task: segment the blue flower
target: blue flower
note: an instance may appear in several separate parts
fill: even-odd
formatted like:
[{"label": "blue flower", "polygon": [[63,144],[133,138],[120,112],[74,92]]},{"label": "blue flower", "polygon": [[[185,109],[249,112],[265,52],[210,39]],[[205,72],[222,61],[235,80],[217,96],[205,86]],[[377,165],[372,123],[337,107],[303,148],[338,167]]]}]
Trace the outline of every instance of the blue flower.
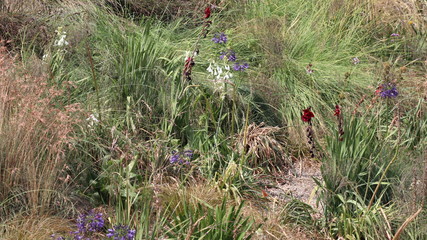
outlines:
[{"label": "blue flower", "polygon": [[213,42],[221,44],[224,43],[224,45],[227,41],[227,36],[223,33],[216,33],[212,39]]},{"label": "blue flower", "polygon": [[193,155],[193,150],[186,150],[185,152],[184,150],[184,155],[190,159],[192,159]]},{"label": "blue flower", "polygon": [[175,151],[171,153],[173,153],[173,154],[170,159],[170,163],[173,164],[177,163],[182,161],[181,158],[179,151],[178,153]]},{"label": "blue flower", "polygon": [[237,71],[245,71],[245,69],[249,68],[249,64],[247,63],[242,64],[236,63],[235,63],[233,67],[234,70]]},{"label": "blue flower", "polygon": [[386,83],[381,85],[381,89],[380,96],[383,98],[396,98],[398,95],[399,94],[395,85],[391,83]]},{"label": "blue flower", "polygon": [[192,159],[193,157],[193,150],[186,150],[182,152],[172,151],[172,155],[173,154],[170,159],[170,163],[173,164],[184,164],[188,165]]},{"label": "blue flower", "polygon": [[87,214],[82,214],[78,217],[77,222],[78,231],[75,233],[95,232],[100,231],[104,226],[104,220],[102,216],[102,213],[96,213],[92,211],[91,211]]},{"label": "blue flower", "polygon": [[354,57],[353,59],[352,57],[352,63],[355,64],[355,65],[360,63],[360,59],[358,57]]},{"label": "blue flower", "polygon": [[55,233],[54,235],[53,233],[50,237],[53,239],[51,240],[65,240],[65,238],[61,236],[56,237]]},{"label": "blue flower", "polygon": [[115,240],[132,240],[135,238],[136,232],[135,230],[131,229],[127,226],[123,225],[117,225],[112,228],[113,229],[108,229],[108,233],[105,235],[109,238],[111,238]]},{"label": "blue flower", "polygon": [[225,52],[221,52],[220,55],[220,59],[223,60],[225,56],[226,58],[227,56],[228,61],[233,62],[235,62],[237,59],[236,54],[233,50],[229,50]]}]

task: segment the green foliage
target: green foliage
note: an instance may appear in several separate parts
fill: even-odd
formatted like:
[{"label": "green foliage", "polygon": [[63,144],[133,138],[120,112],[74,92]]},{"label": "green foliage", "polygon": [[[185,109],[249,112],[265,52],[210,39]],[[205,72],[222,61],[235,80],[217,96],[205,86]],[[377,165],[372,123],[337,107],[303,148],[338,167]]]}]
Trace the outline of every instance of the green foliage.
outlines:
[{"label": "green foliage", "polygon": [[345,134],[343,141],[338,141],[338,136],[328,138],[328,155],[323,159],[324,163],[321,168],[324,185],[325,205],[326,217],[330,214],[335,215],[337,212],[338,203],[341,202],[338,195],[342,195],[346,200],[346,195],[354,192],[362,197],[367,204],[373,196],[375,187],[380,184],[382,189],[374,198],[385,203],[389,201],[391,197],[387,187],[393,179],[395,180],[400,177],[397,172],[387,172],[387,177],[380,183],[379,182],[385,168],[392,159],[392,153],[385,143],[378,140],[377,132],[375,126],[371,123],[367,123],[364,118],[352,117],[347,124],[344,124]]},{"label": "green foliage", "polygon": [[[374,226],[381,226],[385,220],[382,216],[393,217],[394,207],[389,205],[393,196],[390,186],[401,178],[399,171],[396,171],[396,159],[398,150],[390,147],[387,142],[379,139],[376,123],[361,117],[353,117],[344,125],[345,133],[343,141],[339,141],[338,136],[327,138],[328,155],[323,159],[324,163],[321,168],[323,182],[316,180],[321,190],[319,199],[323,206],[326,221],[333,221],[326,224],[331,227],[332,234],[351,239],[358,239],[370,237],[374,239],[384,235],[383,228]],[[389,235],[392,229],[386,229]],[[387,212],[379,215],[383,210]]]},{"label": "green foliage", "polygon": [[313,217],[314,212],[313,208],[309,205],[297,199],[293,199],[288,202],[285,205],[282,211],[283,219],[284,223],[291,223],[303,226],[311,226],[315,225],[315,221]]},{"label": "green foliage", "polygon": [[183,211],[174,212],[171,224],[169,224],[169,229],[168,236],[174,239],[250,239],[252,235],[251,230],[253,226],[253,221],[246,217],[243,217],[241,213],[243,203],[237,206],[228,207],[226,203],[226,199],[225,197],[221,205],[214,207],[200,203],[194,208],[189,205],[183,200]]}]

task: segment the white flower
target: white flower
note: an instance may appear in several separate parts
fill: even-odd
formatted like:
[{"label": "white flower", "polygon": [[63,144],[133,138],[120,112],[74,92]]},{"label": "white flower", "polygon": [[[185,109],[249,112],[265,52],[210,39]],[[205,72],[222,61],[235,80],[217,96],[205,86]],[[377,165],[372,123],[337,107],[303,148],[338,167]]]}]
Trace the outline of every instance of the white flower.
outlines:
[{"label": "white flower", "polygon": [[59,40],[55,40],[54,45],[55,46],[61,47],[64,46],[69,45],[68,41],[65,40],[66,36],[64,31],[63,33],[65,34],[61,35],[60,36]]},{"label": "white flower", "polygon": [[47,53],[42,56],[42,61],[45,62],[46,62],[49,56],[49,54]]},{"label": "white flower", "polygon": [[354,57],[353,59],[352,57],[352,63],[355,64],[355,65],[360,63],[360,61],[358,57]]},{"label": "white flower", "polygon": [[96,115],[92,114],[85,120],[88,121],[89,121],[88,127],[91,127],[96,124],[100,122],[99,121],[95,116]]},{"label": "white flower", "polygon": [[219,66],[217,66],[218,75],[221,75],[223,71],[221,67]]},{"label": "white flower", "polygon": [[185,60],[189,59],[187,58],[190,57],[190,51],[185,51],[185,55],[184,60]]},{"label": "white flower", "polygon": [[213,71],[211,64],[210,64],[208,68],[206,70],[210,73],[211,73],[212,75]]},{"label": "white flower", "polygon": [[54,31],[56,32],[59,39],[55,40],[54,45],[55,46],[56,46],[60,47],[65,46],[69,44],[68,41],[65,40],[66,36],[67,36],[65,31],[62,31],[63,27],[59,27]]}]

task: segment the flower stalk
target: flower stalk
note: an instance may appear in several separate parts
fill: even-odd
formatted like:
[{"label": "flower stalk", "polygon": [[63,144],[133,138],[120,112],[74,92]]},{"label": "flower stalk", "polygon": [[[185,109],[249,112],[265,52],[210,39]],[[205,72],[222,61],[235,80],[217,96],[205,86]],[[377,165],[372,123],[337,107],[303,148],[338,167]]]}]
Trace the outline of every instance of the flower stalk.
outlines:
[{"label": "flower stalk", "polygon": [[302,121],[308,123],[308,125],[306,129],[307,136],[309,147],[310,145],[310,152],[311,158],[314,158],[315,156],[315,151],[316,151],[314,139],[314,131],[313,131],[311,119],[314,117],[314,113],[312,112],[311,111],[311,107],[306,108],[308,109],[301,110],[303,111],[303,115],[301,117]]},{"label": "flower stalk", "polygon": [[343,141],[344,130],[343,129],[343,120],[341,112],[341,109],[339,105],[337,104],[336,103],[335,109],[334,116],[336,116],[338,125],[339,141]]},{"label": "flower stalk", "polygon": [[208,20],[210,18],[211,14],[211,5],[209,5],[209,6],[205,8],[204,13],[204,18],[203,16],[204,21],[202,30],[194,46],[194,50],[189,57],[186,58],[184,65],[183,75],[183,79],[188,80],[186,81],[191,82],[192,78],[191,79],[192,69],[195,64],[194,59],[194,58],[199,52],[199,44],[201,37],[206,38],[206,37],[209,32],[210,25],[212,24],[212,21]]}]

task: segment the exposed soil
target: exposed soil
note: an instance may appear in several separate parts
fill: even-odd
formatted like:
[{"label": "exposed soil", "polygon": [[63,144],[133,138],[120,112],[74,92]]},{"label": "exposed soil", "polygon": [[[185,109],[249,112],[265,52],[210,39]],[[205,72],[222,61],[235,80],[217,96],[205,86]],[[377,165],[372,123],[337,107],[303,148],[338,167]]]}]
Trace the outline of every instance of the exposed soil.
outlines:
[{"label": "exposed soil", "polygon": [[266,193],[270,196],[276,198],[280,200],[287,200],[295,198],[301,201],[310,205],[315,209],[319,209],[316,205],[316,194],[317,185],[313,179],[314,178],[321,179],[320,167],[321,163],[316,161],[310,160],[300,160],[294,164],[288,175],[280,182],[276,182],[275,187],[271,188],[266,188]]}]

